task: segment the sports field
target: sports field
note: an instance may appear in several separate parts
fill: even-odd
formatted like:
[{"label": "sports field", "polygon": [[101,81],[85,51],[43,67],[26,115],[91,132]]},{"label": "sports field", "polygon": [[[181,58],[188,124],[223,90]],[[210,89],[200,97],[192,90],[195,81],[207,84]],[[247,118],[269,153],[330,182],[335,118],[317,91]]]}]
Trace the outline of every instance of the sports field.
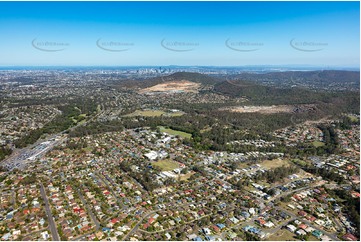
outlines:
[{"label": "sports field", "polygon": [[155,117],[163,115],[166,112],[159,110],[137,110],[132,113],[125,115],[123,116],[128,117],[134,117],[138,116],[151,117]]},{"label": "sports field", "polygon": [[171,117],[175,117],[184,115],[184,112],[180,111],[176,112],[169,112],[161,110],[137,110],[132,113],[123,116],[126,117],[136,117],[140,116],[147,117],[159,117],[163,115],[166,116]]},{"label": "sports field", "polygon": [[152,165],[155,166],[159,167],[162,171],[171,171],[177,168],[179,168],[179,164],[178,163],[173,161],[169,159],[164,159],[166,160],[162,160],[155,162],[153,162]]},{"label": "sports field", "polygon": [[162,127],[164,126],[159,126],[160,132],[163,132],[168,133],[168,134],[177,136],[178,134],[181,137],[190,139],[192,136],[191,134],[184,132],[175,130],[168,128]]}]

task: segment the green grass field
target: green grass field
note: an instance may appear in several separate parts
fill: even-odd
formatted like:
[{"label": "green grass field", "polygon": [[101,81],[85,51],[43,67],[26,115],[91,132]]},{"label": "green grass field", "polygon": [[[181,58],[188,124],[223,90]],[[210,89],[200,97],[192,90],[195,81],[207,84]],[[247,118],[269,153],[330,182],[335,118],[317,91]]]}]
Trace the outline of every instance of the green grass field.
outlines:
[{"label": "green grass field", "polygon": [[178,163],[168,159],[164,160],[162,160],[152,163],[153,166],[157,166],[158,167],[163,171],[171,171],[177,168],[179,168],[179,164]]},{"label": "green grass field", "polygon": [[158,117],[163,115],[165,116],[172,117],[176,117],[184,115],[185,113],[180,111],[178,112],[169,112],[169,113],[165,111],[159,110],[137,110],[132,113],[123,116],[126,117],[135,117],[139,116],[148,117]]},{"label": "green grass field", "polygon": [[358,118],[354,116],[350,115],[348,115],[348,116],[352,122],[357,122],[358,120]]},{"label": "green grass field", "polygon": [[184,112],[173,112],[171,113],[166,113],[165,116],[174,117],[178,117],[184,115]]},{"label": "green grass field", "polygon": [[295,159],[293,160],[292,161],[292,162],[298,165],[302,166],[306,166],[307,164],[307,162],[299,159]]},{"label": "green grass field", "polygon": [[123,116],[126,117],[133,117],[137,116],[152,117],[157,117],[162,115],[166,113],[165,112],[160,110],[143,110],[145,111],[139,110],[137,110],[134,112]]},{"label": "green grass field", "polygon": [[312,145],[316,147],[317,149],[317,147],[321,147],[325,145],[323,142],[318,141],[314,141],[313,143],[312,141]]},{"label": "green grass field", "polygon": [[87,114],[81,114],[77,117],[71,117],[72,122],[75,124],[77,124],[80,120],[80,124],[82,122],[84,123],[87,116]]},{"label": "green grass field", "polygon": [[74,117],[71,117],[72,122],[75,124],[78,122]]},{"label": "green grass field", "polygon": [[159,126],[160,132],[163,132],[168,133],[168,134],[177,136],[178,134],[181,137],[190,139],[192,136],[191,134],[184,132],[175,130],[168,128],[162,127],[164,126]]}]

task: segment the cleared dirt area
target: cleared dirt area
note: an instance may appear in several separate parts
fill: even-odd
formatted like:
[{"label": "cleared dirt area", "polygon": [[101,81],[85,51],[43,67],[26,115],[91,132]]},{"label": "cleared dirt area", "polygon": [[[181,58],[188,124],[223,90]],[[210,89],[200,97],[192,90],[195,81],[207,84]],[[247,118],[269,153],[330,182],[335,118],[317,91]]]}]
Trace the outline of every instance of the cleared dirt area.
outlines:
[{"label": "cleared dirt area", "polygon": [[[265,160],[259,163],[259,164],[268,169],[272,169],[283,166],[288,167],[293,163],[287,159],[274,159],[272,160]],[[300,178],[304,178],[313,177],[313,175],[304,171],[305,170],[300,169],[297,174],[299,177]],[[293,180],[286,178],[285,181],[289,182]]]},{"label": "cleared dirt area", "polygon": [[181,174],[180,177],[180,181],[186,181],[194,174],[196,173],[192,171],[186,174]]},{"label": "cleared dirt area", "polygon": [[270,241],[296,241],[295,236],[295,234],[294,234],[289,231],[285,229],[281,229],[274,234],[270,236],[267,240]]},{"label": "cleared dirt area", "polygon": [[200,85],[199,83],[191,82],[186,80],[182,80],[180,81],[174,81],[158,84],[154,86],[140,90],[139,92],[141,93],[160,92],[198,92]]},{"label": "cleared dirt area", "polygon": [[223,108],[220,110],[230,111],[230,112],[249,113],[257,113],[255,112],[261,113],[268,114],[285,112],[289,113],[293,112],[294,108],[294,106],[288,105],[274,105],[270,106],[247,106],[231,107]]}]

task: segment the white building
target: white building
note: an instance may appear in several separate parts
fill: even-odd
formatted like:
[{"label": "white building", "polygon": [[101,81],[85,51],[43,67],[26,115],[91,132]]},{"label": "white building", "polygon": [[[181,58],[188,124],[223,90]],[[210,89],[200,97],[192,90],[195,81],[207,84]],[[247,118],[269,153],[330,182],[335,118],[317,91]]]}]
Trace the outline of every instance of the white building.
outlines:
[{"label": "white building", "polygon": [[286,226],[288,230],[292,232],[293,234],[295,232],[297,228],[293,225],[290,224]]},{"label": "white building", "polygon": [[144,154],[144,156],[145,156],[150,160],[154,160],[158,157],[158,153],[155,151],[151,151],[148,153]]},{"label": "white building", "polygon": [[41,233],[41,235],[44,241],[48,240],[49,236],[48,231],[45,231]]},{"label": "white building", "polygon": [[300,229],[296,231],[296,234],[299,235],[306,235],[307,233],[302,229]]},{"label": "white building", "polygon": [[264,227],[270,228],[274,226],[274,225],[275,224],[270,221],[269,221],[263,225],[266,226]]}]

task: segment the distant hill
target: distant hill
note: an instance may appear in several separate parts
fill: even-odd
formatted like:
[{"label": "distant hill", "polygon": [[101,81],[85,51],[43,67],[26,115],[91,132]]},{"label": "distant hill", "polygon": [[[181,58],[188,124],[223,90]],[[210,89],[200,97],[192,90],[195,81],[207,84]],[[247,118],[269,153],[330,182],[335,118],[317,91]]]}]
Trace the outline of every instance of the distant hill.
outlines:
[{"label": "distant hill", "polygon": [[222,79],[209,76],[204,74],[188,72],[179,72],[175,73],[163,78],[166,81],[183,80],[187,80],[193,82],[200,83],[204,85],[213,85],[222,81],[224,81]]},{"label": "distant hill", "polygon": [[[247,81],[237,81],[234,80],[230,81],[225,81],[221,83],[215,84],[214,91],[221,94],[233,97],[245,97],[253,102],[263,104],[261,103],[270,104],[294,104],[309,103],[313,101],[312,95],[314,93],[310,90],[298,88],[277,88],[275,87],[262,85],[255,82]],[[318,101],[320,98],[320,93],[317,96]]]},{"label": "distant hill", "polygon": [[122,87],[133,88],[146,88],[159,84],[166,82],[182,81],[184,80],[192,82],[199,83],[203,85],[213,85],[215,84],[223,81],[223,79],[219,78],[211,77],[207,75],[198,73],[186,72],[177,72],[170,75],[166,76],[151,78],[147,79],[127,80],[121,81],[118,85]]},{"label": "distant hill", "polygon": [[356,71],[328,70],[324,70],[322,71],[294,71],[278,72],[262,73],[258,74],[254,73],[243,73],[235,75],[229,77],[233,79],[253,81],[260,82],[266,84],[271,84],[279,86],[289,86],[293,85],[300,86],[304,86],[322,89],[337,89],[342,90],[360,89],[360,72]]},{"label": "distant hill", "polygon": [[[147,79],[129,80],[118,82],[115,86],[138,89],[144,89],[167,83],[173,85],[184,80],[204,85],[213,86],[213,91],[219,94],[234,97],[244,97],[255,105],[278,105],[309,104],[326,105],[328,109],[333,105],[336,109],[346,111],[345,107],[351,111],[359,112],[359,92],[351,88],[339,89],[340,91],[335,91],[335,89],[329,89],[332,91],[323,91],[324,87],[341,85],[345,83],[352,86],[359,86],[359,72],[351,71],[309,71],[305,72],[299,71],[288,71],[286,72],[275,72],[262,74],[246,73],[230,76],[231,81],[220,77],[213,77],[203,74],[187,72],[179,72],[166,76]],[[296,85],[286,85],[283,83],[290,83]],[[323,88],[313,87],[319,85]],[[268,85],[268,83],[273,83],[273,85]]]},{"label": "distant hill", "polygon": [[323,106],[323,109],[333,109],[340,112],[359,112],[359,102],[360,104],[359,92],[355,91],[340,91],[336,92],[322,91],[323,90],[316,91],[304,88],[279,88],[272,86],[268,86],[249,81],[234,80],[230,81],[228,80],[217,84],[213,87],[215,92],[232,97],[246,97],[252,105],[282,105],[305,104],[315,104],[319,107]]}]

